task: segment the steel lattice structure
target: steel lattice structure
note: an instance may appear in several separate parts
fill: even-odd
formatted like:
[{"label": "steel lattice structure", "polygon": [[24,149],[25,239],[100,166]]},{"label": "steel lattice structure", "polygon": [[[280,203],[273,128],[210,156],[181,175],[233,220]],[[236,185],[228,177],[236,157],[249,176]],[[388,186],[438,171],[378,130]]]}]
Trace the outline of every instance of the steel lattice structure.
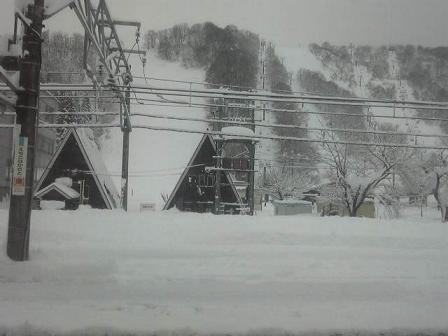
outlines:
[{"label": "steel lattice structure", "polygon": [[123,128],[130,130],[131,128],[129,107],[126,103],[126,99],[122,91],[118,86],[128,86],[133,81],[131,70],[126,56],[117,33],[116,25],[135,26],[139,31],[140,27],[140,23],[136,22],[118,21],[113,20],[105,0],[100,0],[97,7],[93,6],[90,0],[76,0],[70,3],[70,8],[75,12],[85,31],[84,48],[84,56],[83,63],[88,75],[92,80],[98,89],[104,84],[102,78],[98,78],[88,64],[88,56],[92,47],[98,55],[100,63],[108,77],[107,82],[112,88],[116,95],[120,100],[122,104],[124,114],[121,118],[120,122]]}]

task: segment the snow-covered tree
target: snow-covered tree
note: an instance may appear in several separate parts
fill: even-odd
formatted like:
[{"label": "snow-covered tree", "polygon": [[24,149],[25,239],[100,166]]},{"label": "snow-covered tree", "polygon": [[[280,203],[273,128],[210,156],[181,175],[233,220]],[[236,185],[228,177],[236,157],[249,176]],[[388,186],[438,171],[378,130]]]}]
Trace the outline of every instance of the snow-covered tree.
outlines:
[{"label": "snow-covered tree", "polygon": [[[322,144],[323,158],[330,168],[329,178],[333,187],[329,195],[323,195],[332,198],[346,209],[350,216],[356,216],[359,209],[367,197],[373,197],[376,189],[387,182],[391,176],[394,168],[399,166],[411,158],[415,151],[409,148],[396,146],[390,146],[390,144],[406,144],[407,138],[392,133],[396,129],[390,125],[378,125],[371,123],[367,126],[369,131],[389,131],[389,134],[344,132],[333,131],[322,133],[322,139],[326,141]],[[360,146],[355,143],[367,143],[370,145]],[[351,143],[342,145],[340,142]]]},{"label": "snow-covered tree", "polygon": [[423,217],[423,204],[428,195],[432,194],[435,186],[435,175],[431,174],[429,167],[431,164],[428,158],[428,154],[423,151],[416,151],[415,156],[404,165],[398,166],[396,170],[396,174],[398,179],[397,188],[398,192],[402,195],[417,197],[420,202],[421,214]]},{"label": "snow-covered tree", "polygon": [[[58,115],[56,119],[57,123],[64,124],[85,124],[91,122],[91,116],[87,113],[91,111],[90,97],[77,97],[67,93],[61,92],[58,99],[59,111],[68,113],[63,115]],[[57,144],[62,139],[66,129],[59,128],[57,131]],[[80,113],[76,115],[72,113]],[[81,113],[85,113],[84,115]]]},{"label": "snow-covered tree", "polygon": [[429,186],[431,192],[436,200],[441,211],[441,218],[442,222],[448,221],[448,151],[444,150],[436,152],[431,152],[426,155],[427,159],[425,160],[421,160],[421,169],[420,174],[415,174],[414,179],[418,179],[426,181],[427,186]]},{"label": "snow-covered tree", "polygon": [[436,167],[433,172],[433,179],[434,183],[433,194],[438,203],[438,205],[441,211],[441,216],[442,222],[448,221],[448,168],[445,163],[445,165],[441,167]]},{"label": "snow-covered tree", "polygon": [[318,178],[317,174],[315,170],[304,170],[292,169],[285,165],[282,167],[267,167],[265,176],[264,177],[260,184],[261,189],[265,192],[282,201],[286,197],[291,197],[298,198],[302,197],[303,193],[307,191],[311,188],[316,185]]}]

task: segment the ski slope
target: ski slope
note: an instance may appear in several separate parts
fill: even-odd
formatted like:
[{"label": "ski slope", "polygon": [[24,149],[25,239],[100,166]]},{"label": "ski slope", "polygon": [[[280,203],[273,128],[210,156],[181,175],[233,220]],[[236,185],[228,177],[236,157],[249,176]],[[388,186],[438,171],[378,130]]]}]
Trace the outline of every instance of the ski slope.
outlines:
[{"label": "ski slope", "polygon": [[[283,61],[287,71],[293,74],[292,90],[301,92],[304,91],[296,77],[297,73],[301,68],[320,73],[324,76],[326,80],[332,81],[342,88],[352,92],[356,96],[365,98],[370,96],[368,84],[385,85],[393,85],[395,88],[395,99],[411,101],[416,100],[411,87],[406,80],[401,80],[399,74],[400,65],[395,53],[390,51],[388,59],[389,73],[387,78],[381,80],[375,79],[366,67],[355,63],[354,70],[354,78],[357,85],[339,80],[333,80],[334,74],[338,72],[334,64],[324,64],[314,56],[307,45],[301,45],[297,47],[281,47],[276,50]],[[393,125],[398,132],[411,132],[417,134],[443,135],[443,132],[440,127],[440,122],[422,121],[385,118],[377,117],[376,120],[380,123]],[[416,109],[404,108],[400,108],[394,109],[382,107],[373,107],[368,111],[374,115],[396,116],[399,117],[407,116],[414,117],[418,115]],[[416,144],[424,146],[438,146],[442,145],[442,140],[435,138],[425,138],[419,137],[415,143],[413,138],[409,140]],[[310,114],[308,117],[308,127],[321,127],[326,124],[322,120],[321,116]],[[307,103],[307,110],[312,111],[316,111],[316,107]],[[319,94],[316,91],[312,94]],[[314,133],[310,133],[312,137]]]},{"label": "ski slope", "polygon": [[[165,212],[125,213],[121,211],[33,211],[30,254],[31,261],[16,264],[0,252],[0,335],[49,335],[69,332],[73,335],[130,335],[134,332],[150,333],[165,330],[161,335],[181,335],[247,333],[266,335],[305,332],[326,335],[349,331],[352,336],[363,330],[375,334],[386,331],[385,335],[405,335],[418,331],[429,336],[448,329],[448,225],[440,222],[437,210],[425,209],[421,219],[417,210],[399,220],[322,217],[307,215],[288,217],[256,216],[214,216],[171,211]],[[0,210],[0,251],[6,251],[7,211]]]}]

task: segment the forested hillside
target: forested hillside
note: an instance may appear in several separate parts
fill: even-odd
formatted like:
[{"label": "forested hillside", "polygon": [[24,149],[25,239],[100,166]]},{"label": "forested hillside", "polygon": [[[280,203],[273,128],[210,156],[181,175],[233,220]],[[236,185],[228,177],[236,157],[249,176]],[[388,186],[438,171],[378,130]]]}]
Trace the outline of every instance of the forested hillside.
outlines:
[{"label": "forested hillside", "polygon": [[[260,39],[256,34],[230,26],[221,28],[209,22],[202,24],[196,24],[190,27],[186,24],[177,25],[171,28],[160,31],[148,31],[145,36],[145,46],[156,53],[160,58],[175,62],[179,62],[186,67],[200,67],[206,70],[206,82],[223,86],[236,90],[257,88],[259,84],[260,72]],[[266,84],[273,92],[291,92],[288,73],[276,54],[275,49],[272,45],[266,48]],[[295,156],[299,153],[306,156],[311,156],[312,146],[308,143],[300,143],[289,141],[280,141],[278,148],[278,156],[284,154]],[[276,123],[290,125],[306,126],[307,122],[305,114],[279,112],[273,114]],[[308,137],[305,129],[277,128],[274,133],[281,136]],[[282,110],[293,110],[298,108],[298,104],[282,103],[274,103],[270,108]]]},{"label": "forested hillside", "polygon": [[258,35],[244,30],[240,30],[234,26],[229,26],[222,28],[208,22],[203,24],[196,24],[190,27],[186,24],[175,25],[171,28],[160,31],[148,31],[145,36],[145,46],[150,49],[156,50],[158,56],[165,60],[181,62],[186,67],[201,67],[206,69],[206,82],[228,86],[235,86],[256,87],[257,81],[259,41]]},{"label": "forested hillside", "polygon": [[[375,47],[367,46],[335,46],[328,43],[319,44],[310,44],[309,51],[321,64],[321,71],[308,70],[305,63],[301,69],[294,69],[296,79],[302,89],[310,93],[340,96],[356,96],[380,99],[444,101],[448,101],[448,47],[431,48],[419,47],[409,45],[405,46],[399,45]],[[421,111],[417,110],[416,113],[421,115],[430,113],[432,117],[442,117],[443,111]],[[344,107],[341,110],[352,113],[363,113],[359,108]],[[439,126],[446,132],[448,131],[448,123],[443,123]],[[335,106],[331,109],[340,112],[341,108]]]},{"label": "forested hillside", "polygon": [[[332,79],[346,82],[353,88],[360,84],[356,74],[356,68],[363,67],[371,74],[371,83],[368,83],[370,96],[377,98],[394,98],[392,86],[378,86],[377,81],[393,80],[397,79],[407,81],[413,89],[413,94],[416,99],[427,100],[448,101],[448,47],[428,48],[409,45],[404,46],[400,45],[376,47],[366,46],[333,46],[327,42],[320,45],[312,44],[309,49],[325,66],[332,69]],[[391,68],[391,58],[396,58],[397,69]]]}]

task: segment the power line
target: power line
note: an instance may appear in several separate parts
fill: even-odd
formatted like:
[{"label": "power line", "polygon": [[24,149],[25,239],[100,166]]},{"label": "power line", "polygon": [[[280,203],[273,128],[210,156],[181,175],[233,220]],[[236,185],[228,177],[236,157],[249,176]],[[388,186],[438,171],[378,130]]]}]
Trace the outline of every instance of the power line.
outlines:
[{"label": "power line", "polygon": [[[368,113],[370,114],[358,113],[335,112],[327,111],[326,112],[320,111],[314,111],[295,109],[282,109],[265,107],[249,106],[238,106],[239,109],[248,109],[252,110],[257,109],[262,109],[268,112],[289,113],[334,116],[348,117],[389,119],[412,120],[419,120],[436,122],[448,122],[448,119],[435,117],[416,116],[390,115]],[[130,99],[139,101],[139,103],[132,103],[135,105],[157,106],[176,107],[189,107],[193,108],[216,107],[226,107],[229,105],[223,104],[191,103],[182,103],[171,101],[173,103],[168,103],[165,101],[155,99],[139,98],[132,98]],[[114,97],[99,97],[106,99],[114,99]],[[151,93],[137,91],[136,93],[151,94]],[[160,103],[158,104],[149,104],[143,102],[149,102]],[[80,99],[85,96],[79,96]]]},{"label": "power line", "polygon": [[266,94],[262,94],[251,92],[205,89],[200,90],[196,89],[169,88],[167,87],[153,87],[149,88],[145,86],[137,85],[133,85],[134,89],[147,90],[158,92],[166,92],[163,94],[174,93],[178,93],[179,96],[186,93],[193,93],[203,98],[226,98],[246,100],[261,100],[277,102],[301,102],[313,104],[326,104],[324,105],[336,104],[369,107],[405,108],[420,109],[437,109],[448,110],[448,102],[416,101],[383,100],[375,99],[369,99],[345,97],[337,97],[284,94],[272,93]]},{"label": "power line", "polygon": [[238,137],[250,141],[262,139],[277,140],[287,140],[291,141],[315,143],[332,144],[350,145],[367,147],[371,146],[384,147],[410,148],[417,149],[430,149],[445,150],[447,147],[437,146],[423,146],[398,143],[375,143],[363,142],[349,141],[327,140],[312,139],[295,137],[279,136],[250,135],[242,135],[223,132],[210,131],[208,130],[204,131],[167,127],[161,127],[145,125],[136,125],[136,129],[144,129],[158,131],[169,131],[181,133],[200,134],[207,134],[213,136],[221,136]]},{"label": "power line", "polygon": [[395,132],[355,129],[329,128],[322,128],[299,126],[295,125],[277,124],[258,122],[249,122],[229,120],[185,117],[170,116],[166,116],[144,113],[134,113],[133,116],[149,117],[150,118],[172,120],[201,122],[208,123],[215,123],[230,124],[240,126],[252,126],[270,128],[274,128],[293,129],[309,131],[327,132],[346,133],[372,134],[379,135],[404,136],[423,137],[427,137],[448,138],[448,135],[421,134],[406,132]]},{"label": "power line", "polygon": [[[193,168],[202,166],[206,166],[205,162],[204,164],[198,164],[176,168],[172,168],[153,170],[144,171],[136,172],[130,172],[129,175],[131,177],[143,177],[164,176],[171,176],[183,174],[180,172],[166,173],[169,171],[184,170],[188,168]],[[103,173],[99,173],[91,170],[67,169],[63,171],[68,171],[74,173],[82,173],[99,176],[104,176],[121,177],[121,173],[110,172],[107,174]]]},{"label": "power line", "polygon": [[[154,114],[142,113],[135,113],[130,116],[134,117],[138,116],[159,119],[171,120],[188,121],[210,123],[216,123],[229,124],[239,126],[254,126],[268,128],[272,128],[293,129],[316,132],[328,132],[345,133],[368,134],[380,135],[401,136],[423,137],[436,138],[448,138],[448,135],[427,134],[423,133],[399,132],[393,132],[377,130],[350,129],[336,128],[321,128],[282,124],[277,124],[262,122],[249,122],[233,120],[224,120],[201,118],[170,116],[166,116]],[[45,116],[57,116],[61,115],[76,116],[119,116],[120,112],[40,112],[40,115]],[[5,115],[13,116],[16,113],[6,112]],[[162,103],[156,106],[164,106]]]},{"label": "power line", "polygon": [[[231,133],[205,130],[196,130],[168,127],[162,127],[146,125],[136,125],[136,129],[142,129],[158,131],[163,131],[194,134],[207,134],[212,136],[227,137],[236,137],[250,141],[254,141],[262,139],[275,140],[286,140],[290,141],[314,143],[333,144],[349,145],[365,147],[373,146],[380,147],[390,147],[420,149],[427,149],[446,150],[446,147],[440,146],[436,146],[416,145],[400,143],[376,143],[368,142],[346,141],[304,138],[284,136],[247,135],[243,135]],[[39,125],[39,128],[56,128],[54,129],[63,128],[117,128],[122,127],[118,124],[80,124],[74,123],[72,124],[43,124]],[[0,125],[0,127],[13,128],[15,125]]]},{"label": "power line", "polygon": [[[364,97],[356,97],[356,98],[336,96],[326,95],[321,95],[317,93],[313,92],[300,91],[278,90],[273,91],[255,87],[244,86],[234,85],[219,83],[215,83],[196,81],[188,80],[188,81],[157,77],[150,77],[146,76],[133,76],[133,78],[140,79],[145,79],[145,81],[151,80],[176,83],[193,84],[214,87],[233,89],[237,89],[254,90],[256,92],[294,94],[305,95],[313,97],[318,97],[328,99],[355,99],[367,102],[374,102],[393,103],[399,105],[410,103],[429,103],[426,101],[415,101],[393,100],[376,99],[372,98]],[[81,72],[78,73],[73,72],[60,72],[62,74],[85,74]],[[448,103],[446,102],[430,102],[438,104],[445,105]],[[50,72],[51,73],[59,74],[59,72]],[[251,94],[255,92],[251,91],[250,91]]]},{"label": "power line", "polygon": [[[288,113],[299,114],[307,114],[318,115],[347,117],[370,118],[395,119],[406,120],[416,120],[444,122],[448,122],[448,119],[435,117],[416,116],[390,115],[368,113],[370,114],[358,113],[335,112],[329,111],[324,112],[322,111],[314,111],[295,109],[283,109],[264,107],[265,108],[254,106],[238,106],[239,109],[247,109],[251,110],[258,109],[262,109],[268,112]],[[162,100],[142,98],[132,98],[130,99],[139,101],[137,105],[155,106],[178,107],[190,107],[194,108],[215,107],[226,107],[229,105],[223,104],[192,103],[181,103],[173,101],[165,102],[168,100]],[[138,91],[133,91],[134,93],[153,94],[151,91],[151,93]],[[148,104],[143,102],[149,102],[160,103],[158,104]],[[107,99],[111,99],[114,97],[101,97]]]},{"label": "power line", "polygon": [[[360,118],[374,118],[393,119],[414,120],[433,121],[448,122],[448,119],[442,118],[432,117],[410,116],[388,115],[377,114],[369,113],[371,114],[356,113],[334,112],[310,111],[306,110],[292,109],[283,109],[264,107],[258,107],[238,106],[239,109],[262,110],[269,112],[294,113],[301,114],[311,114],[333,116],[338,116],[349,117],[351,116]],[[139,98],[140,101],[144,101],[153,102],[158,104],[139,103],[139,105],[153,106],[180,107],[202,108],[207,107],[226,107],[229,105],[223,104],[192,103],[187,105],[185,104],[169,104],[159,100],[151,99]]]},{"label": "power line", "polygon": [[[152,93],[157,94],[202,98],[224,98],[246,100],[280,102],[302,103],[307,104],[340,105],[349,106],[372,107],[397,108],[423,109],[436,110],[448,110],[448,102],[419,101],[397,100],[387,100],[352,97],[330,96],[286,94],[274,93],[276,92],[261,94],[256,92],[244,91],[234,91],[222,89],[189,89],[162,87],[151,87],[139,85],[132,85],[133,89],[148,90]],[[84,84],[43,84],[43,90],[50,91],[80,91],[84,90],[91,91],[96,91],[90,85]],[[125,86],[116,85],[117,88],[125,88]],[[8,90],[6,86],[2,86],[6,90]],[[102,89],[108,89],[107,87]]]},{"label": "power line", "polygon": [[[377,114],[352,113],[338,112],[331,112],[313,111],[294,109],[284,109],[255,107],[239,106],[238,109],[262,109],[268,112],[290,113],[297,114],[305,114],[348,117],[369,118],[391,119],[412,120],[435,121],[442,122],[448,122],[448,119],[442,118],[432,117],[410,116],[389,115]],[[146,101],[158,103],[158,104],[138,103],[141,105],[151,106],[182,107],[202,108],[207,107],[225,107],[228,105],[222,104],[215,104],[197,103],[193,103],[189,105],[177,104],[168,104],[161,101],[160,100],[139,98],[140,101]]]}]

